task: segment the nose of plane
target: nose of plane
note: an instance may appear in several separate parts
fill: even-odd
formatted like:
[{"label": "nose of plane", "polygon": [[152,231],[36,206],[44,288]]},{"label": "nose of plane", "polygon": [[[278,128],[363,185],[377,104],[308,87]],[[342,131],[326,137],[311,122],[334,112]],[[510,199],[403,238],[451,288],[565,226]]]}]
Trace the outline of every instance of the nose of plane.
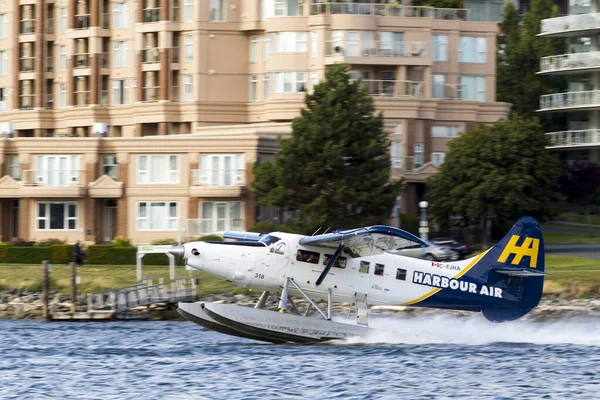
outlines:
[{"label": "nose of plane", "polygon": [[173,246],[169,251],[169,253],[176,257],[181,258],[183,258],[184,254],[184,247],[183,245],[179,245],[177,246]]}]

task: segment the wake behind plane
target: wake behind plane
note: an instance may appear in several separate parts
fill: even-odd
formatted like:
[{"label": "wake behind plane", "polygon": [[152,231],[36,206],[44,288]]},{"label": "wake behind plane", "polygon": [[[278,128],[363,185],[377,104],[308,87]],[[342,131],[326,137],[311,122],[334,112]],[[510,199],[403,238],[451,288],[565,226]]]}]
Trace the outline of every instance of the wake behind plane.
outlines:
[{"label": "wake behind plane", "polygon": [[[397,255],[390,252],[406,247],[427,244],[413,234],[396,228],[381,225],[309,236],[278,232],[259,234],[247,232],[226,232],[224,238],[236,241],[210,242],[192,242],[173,247],[170,252],[185,259],[188,266],[248,288],[263,292],[254,308],[226,304],[204,303],[179,303],[179,311],[184,317],[205,327],[226,334],[275,343],[293,342],[310,343],[369,334],[368,305],[400,305],[480,312],[489,320],[495,322],[511,321],[522,317],[538,305],[542,292],[544,272],[544,245],[540,226],[533,217],[522,217],[501,241],[486,251],[470,259],[452,262],[436,262]],[[354,303],[356,325],[332,321],[332,302]],[[270,293],[281,293],[277,312],[263,309]],[[309,306],[302,311],[293,301],[291,295],[305,297]],[[319,306],[319,301],[326,301],[326,310]]]}]

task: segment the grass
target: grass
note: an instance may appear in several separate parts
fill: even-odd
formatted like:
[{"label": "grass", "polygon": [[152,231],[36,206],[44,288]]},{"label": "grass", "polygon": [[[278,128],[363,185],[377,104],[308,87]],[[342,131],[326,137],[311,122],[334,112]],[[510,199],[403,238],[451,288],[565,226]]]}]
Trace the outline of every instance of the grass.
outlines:
[{"label": "grass", "polygon": [[600,260],[596,260],[579,257],[552,255],[553,256],[546,255],[546,269],[547,275],[544,282],[544,295],[559,296],[573,298],[600,297]]},{"label": "grass", "polygon": [[[572,213],[566,213],[559,215],[556,219],[557,221],[561,221],[573,223],[584,224],[589,225],[588,216],[584,214]],[[600,225],[600,215],[590,215],[592,225]]]},{"label": "grass", "polygon": [[544,231],[543,234],[544,242],[547,244],[561,244],[584,243],[598,243],[600,246],[600,235],[597,234],[590,236],[589,233],[583,232],[552,232]]}]

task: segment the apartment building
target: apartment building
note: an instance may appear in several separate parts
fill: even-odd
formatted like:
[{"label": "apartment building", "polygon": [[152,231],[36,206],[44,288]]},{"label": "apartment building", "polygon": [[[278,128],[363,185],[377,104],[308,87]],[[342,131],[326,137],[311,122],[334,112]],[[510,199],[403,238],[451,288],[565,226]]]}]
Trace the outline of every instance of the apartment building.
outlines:
[{"label": "apartment building", "polygon": [[352,78],[360,78],[382,112],[390,135],[393,179],[404,178],[407,184],[401,196],[402,212],[417,212],[417,205],[424,193],[424,181],[443,163],[449,140],[478,123],[491,123],[508,115],[509,105],[495,101],[495,56],[497,24],[472,20],[469,10],[436,9],[389,1],[213,0],[0,0],[0,133],[6,137],[2,145],[3,177],[0,181],[2,203],[3,239],[15,236],[35,238],[67,236],[70,240],[105,241],[120,233],[142,242],[155,237],[177,236],[182,229],[210,232],[249,226],[262,217],[247,187],[253,162],[276,151],[274,137],[290,134],[290,123],[304,103],[304,94],[323,78],[327,67],[341,61],[350,65]]},{"label": "apartment building", "polygon": [[568,82],[568,91],[563,93],[541,95],[539,112],[555,112],[566,113],[567,121],[567,130],[547,133],[552,143],[549,148],[558,151],[563,161],[585,161],[600,162],[600,35],[600,2],[596,0],[571,0],[569,7],[569,15],[543,20],[539,36],[563,38],[567,43],[568,53],[541,58],[539,74],[550,75],[565,75]]}]

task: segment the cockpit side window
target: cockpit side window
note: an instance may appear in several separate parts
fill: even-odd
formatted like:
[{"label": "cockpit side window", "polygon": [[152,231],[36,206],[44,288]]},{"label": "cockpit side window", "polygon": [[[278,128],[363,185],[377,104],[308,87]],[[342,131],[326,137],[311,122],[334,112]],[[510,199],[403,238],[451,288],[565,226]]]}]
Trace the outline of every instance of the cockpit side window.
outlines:
[{"label": "cockpit side window", "polygon": [[279,237],[272,235],[268,235],[263,237],[259,240],[261,243],[265,243],[268,247],[269,246],[281,240]]}]

